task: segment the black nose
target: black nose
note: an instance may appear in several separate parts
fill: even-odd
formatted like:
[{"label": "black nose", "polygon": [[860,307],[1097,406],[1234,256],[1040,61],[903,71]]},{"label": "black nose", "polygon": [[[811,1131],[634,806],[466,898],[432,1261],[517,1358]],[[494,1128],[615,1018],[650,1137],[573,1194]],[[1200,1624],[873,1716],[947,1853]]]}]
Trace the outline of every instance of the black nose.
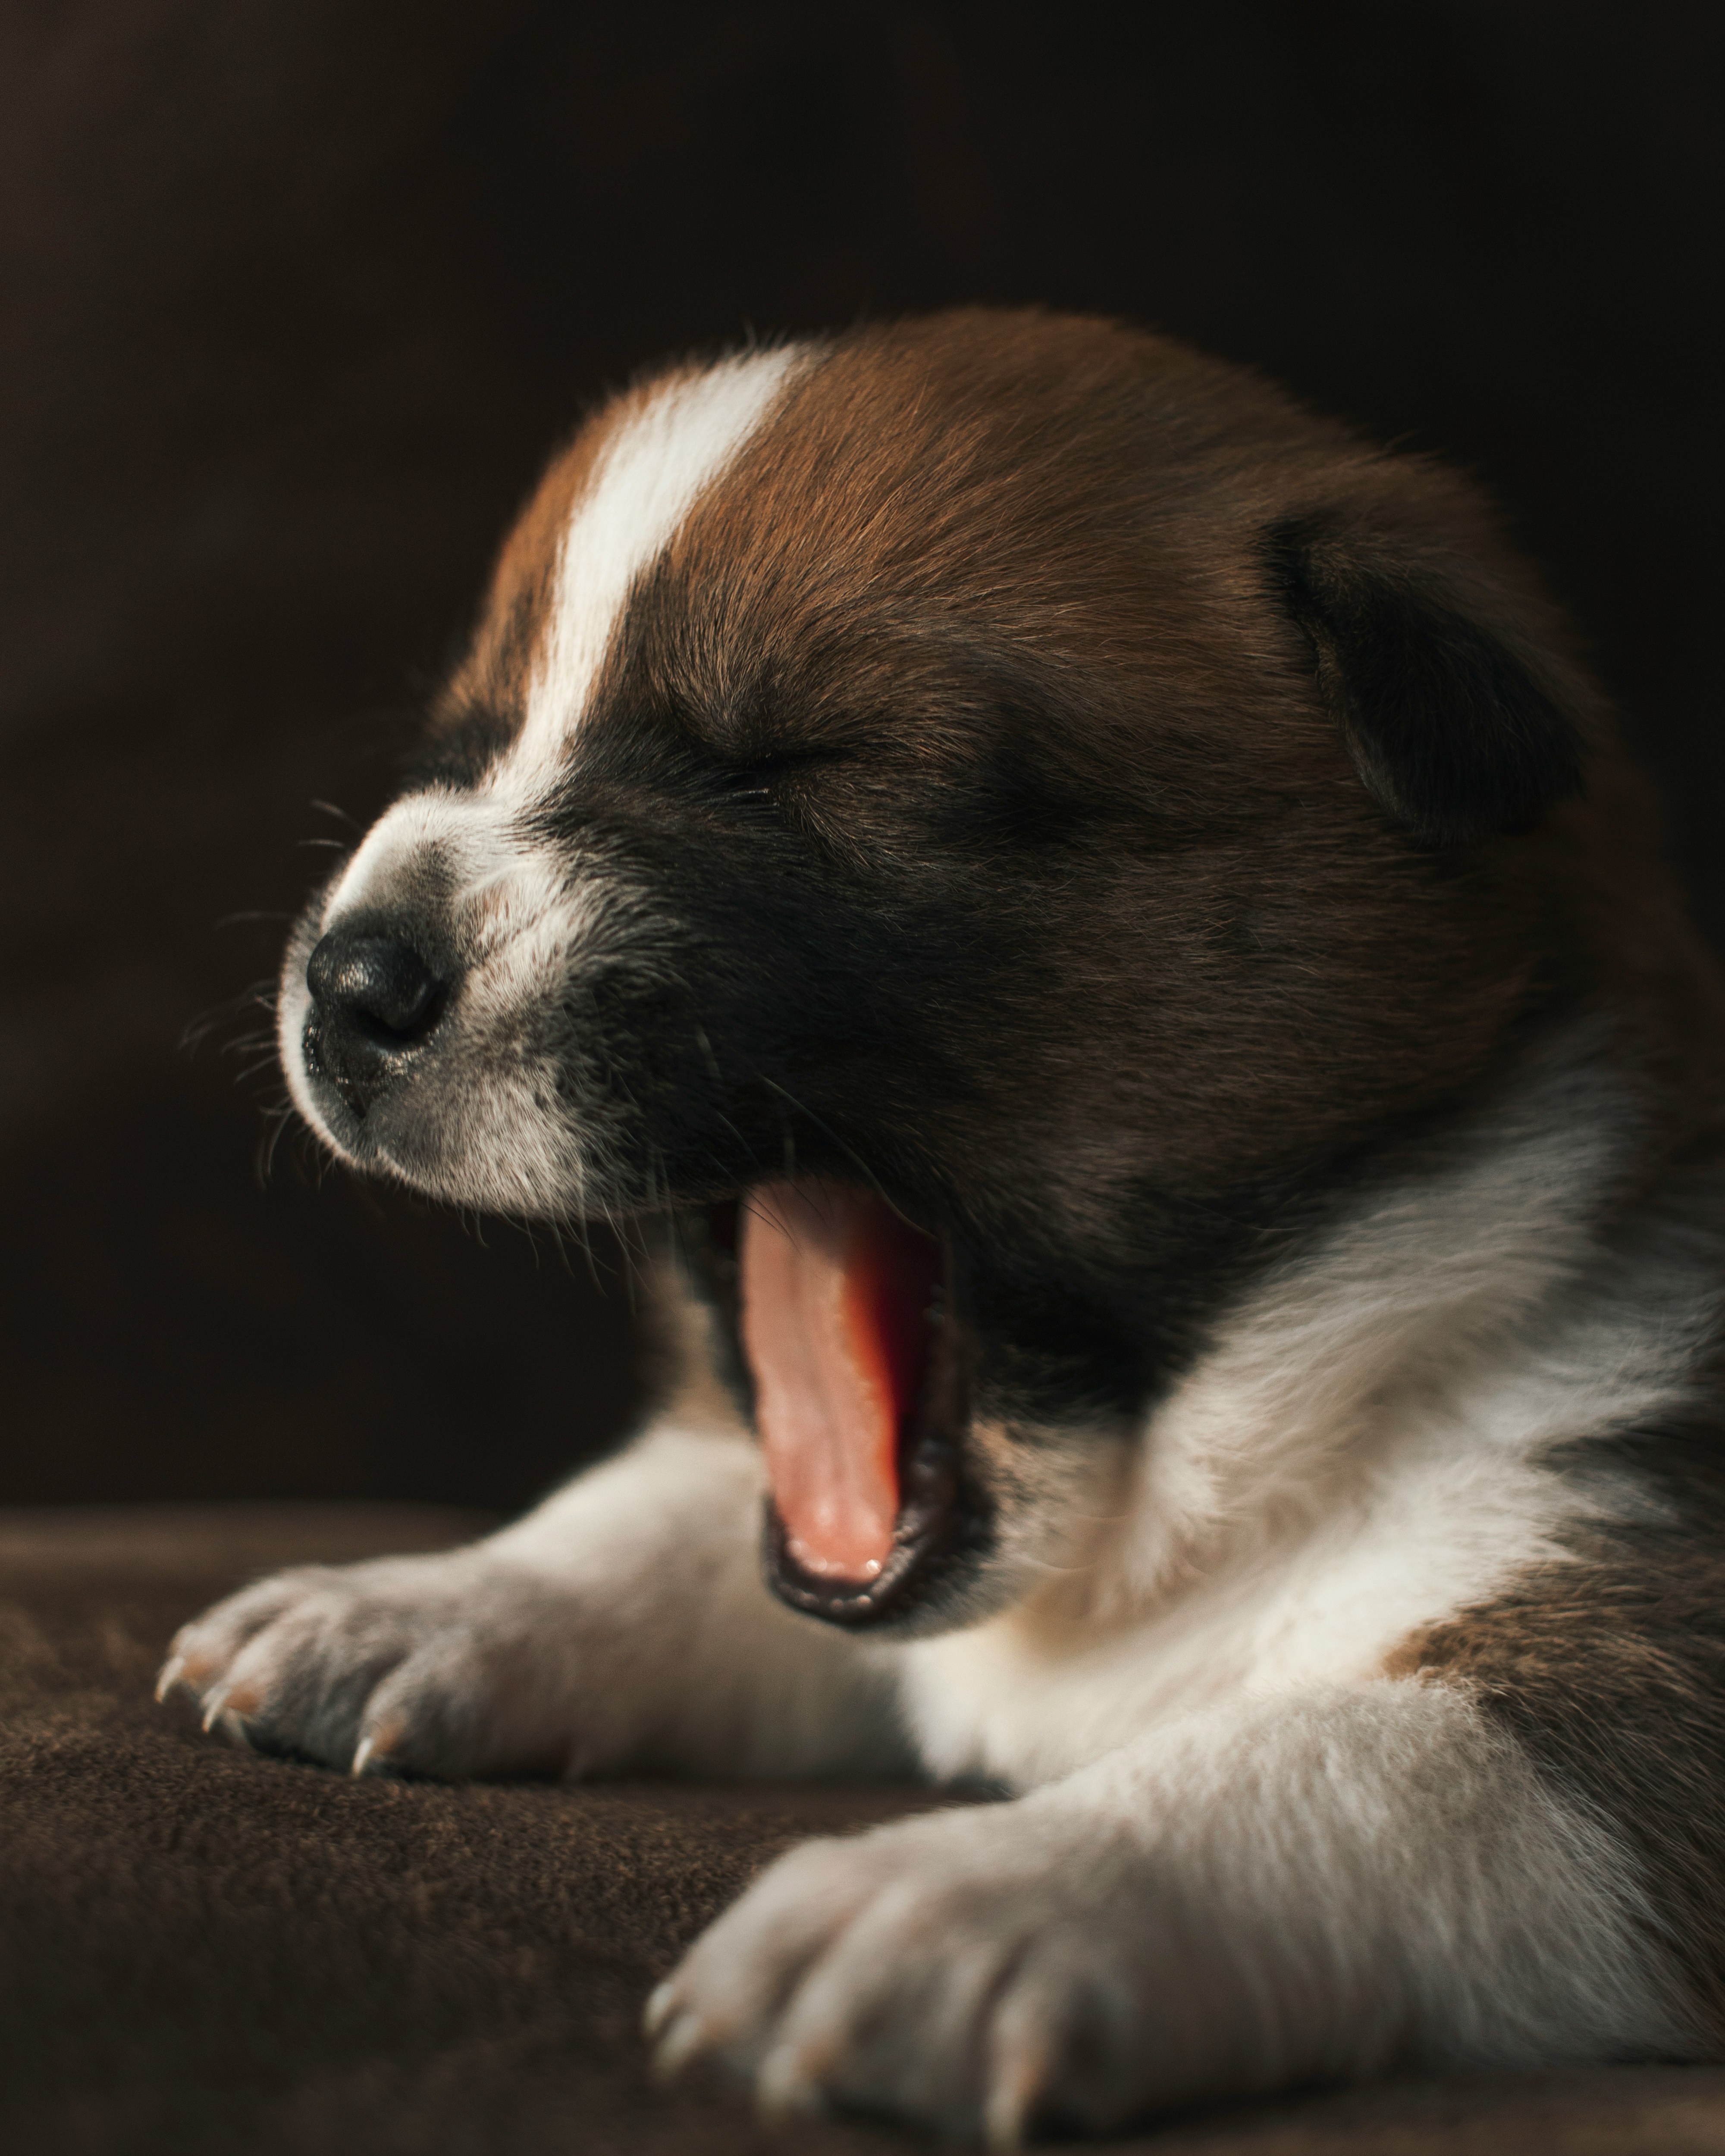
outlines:
[{"label": "black nose", "polygon": [[372,1101],[404,1065],[409,1053],[434,1031],[446,1001],[445,985],[415,949],[402,940],[337,927],[326,933],[314,948],[307,965],[306,980],[314,1004],[302,1043],[308,1069],[328,1076],[354,1113],[362,1117]]}]

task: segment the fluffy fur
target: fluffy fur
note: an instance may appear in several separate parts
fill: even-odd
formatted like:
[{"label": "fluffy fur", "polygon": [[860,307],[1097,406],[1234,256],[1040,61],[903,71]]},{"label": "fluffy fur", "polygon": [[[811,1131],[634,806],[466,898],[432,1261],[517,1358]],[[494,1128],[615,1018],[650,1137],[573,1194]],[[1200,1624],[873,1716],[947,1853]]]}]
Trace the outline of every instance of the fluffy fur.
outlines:
[{"label": "fluffy fur", "polygon": [[[187,1628],[164,1672],[232,1735],[364,1774],[927,1772],[991,1778],[1011,1795],[788,1856],[698,1944],[651,2005],[664,2061],[722,2055],[773,2105],[853,2103],[1013,2142],[1039,2122],[1106,2126],[1157,2105],[1337,2073],[1718,2053],[1725,1858],[1713,1794],[1725,1757],[1725,1502],[1714,1358],[1722,1291],[1719,984],[1668,889],[1646,802],[1561,626],[1466,487],[1416,459],[1388,458],[1242,373],[1108,324],[968,314],[673,370],[598,413],[552,470],[504,553],[474,648],[435,712],[426,768],[307,912],[284,968],[280,1051],[298,1106],[337,1155],[458,1202],[557,1219],[598,1210],[670,1224],[657,1276],[678,1380],[636,1444],[474,1550],[264,1580]],[[939,1522],[878,1591],[825,1604],[759,1533],[764,1484],[737,1329],[736,1209],[768,1177],[858,1182],[938,1240],[944,1266],[922,1453]]]}]

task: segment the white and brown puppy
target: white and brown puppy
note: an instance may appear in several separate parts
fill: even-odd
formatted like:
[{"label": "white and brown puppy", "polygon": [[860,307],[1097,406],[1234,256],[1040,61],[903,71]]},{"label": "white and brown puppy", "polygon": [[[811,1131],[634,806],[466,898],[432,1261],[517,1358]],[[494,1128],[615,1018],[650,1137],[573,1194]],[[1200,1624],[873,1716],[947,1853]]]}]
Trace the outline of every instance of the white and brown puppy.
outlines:
[{"label": "white and brown puppy", "polygon": [[1158,2104],[1342,2073],[1717,2053],[1725,1950],[1725,1464],[1712,1357],[1724,1275],[1721,990],[1660,869],[1651,814],[1561,628],[1465,484],[1316,418],[1250,375],[1105,322],[973,312],[670,369],[603,408],[554,465],[503,554],[478,639],[435,714],[428,763],[309,910],[284,968],[280,1050],[300,1110],[340,1158],[462,1204],[532,1218],[665,1217],[699,1292],[679,1303],[681,1385],[634,1445],[475,1548],[267,1579],[189,1626],[165,1672],[230,1732],[355,1771],[814,1774],[903,1767],[995,1779],[1014,1794],[794,1851],[697,1943],[650,2009],[665,2061],[728,2057],[774,2102],[855,2102],[1011,2141],[1035,2123],[1108,2123]]}]

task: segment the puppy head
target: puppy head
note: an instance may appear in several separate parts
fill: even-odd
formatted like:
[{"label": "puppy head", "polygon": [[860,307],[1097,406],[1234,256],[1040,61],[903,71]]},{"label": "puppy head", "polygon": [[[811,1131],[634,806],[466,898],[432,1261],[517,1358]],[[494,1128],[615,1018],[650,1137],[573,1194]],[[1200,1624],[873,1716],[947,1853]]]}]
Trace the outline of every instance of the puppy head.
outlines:
[{"label": "puppy head", "polygon": [[598,413],[553,467],[504,552],[475,644],[435,713],[425,767],[309,911],[289,947],[280,1001],[280,1050],[296,1104],[337,1154],[460,1204],[540,1218],[675,1210],[703,1257],[758,1406],[780,1509],[772,1542],[781,1591],[840,1621],[947,1620],[1006,1594],[1034,1559],[1042,1493],[1097,1430],[1123,1429],[1189,1348],[1206,1313],[1351,1152],[1479,1075],[1530,995],[1542,884],[1512,839],[1578,786],[1589,697],[1471,495],[1443,473],[1378,455],[1242,373],[1113,325],[973,313],[752,353],[655,377]]}]

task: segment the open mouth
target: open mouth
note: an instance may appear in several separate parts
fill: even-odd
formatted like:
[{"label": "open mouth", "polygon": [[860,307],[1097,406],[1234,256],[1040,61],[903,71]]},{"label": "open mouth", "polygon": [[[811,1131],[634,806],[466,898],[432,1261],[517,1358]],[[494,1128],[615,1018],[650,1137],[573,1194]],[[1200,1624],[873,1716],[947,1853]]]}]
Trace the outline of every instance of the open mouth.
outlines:
[{"label": "open mouth", "polygon": [[842,1625],[873,1625],[923,1603],[966,1535],[959,1466],[964,1406],[958,1330],[952,1316],[950,1245],[911,1227],[880,1197],[832,1182],[807,1180],[763,1183],[748,1194],[737,1223],[738,1331],[754,1385],[755,1414],[769,1476],[767,1562],[773,1588],[789,1604]]}]

